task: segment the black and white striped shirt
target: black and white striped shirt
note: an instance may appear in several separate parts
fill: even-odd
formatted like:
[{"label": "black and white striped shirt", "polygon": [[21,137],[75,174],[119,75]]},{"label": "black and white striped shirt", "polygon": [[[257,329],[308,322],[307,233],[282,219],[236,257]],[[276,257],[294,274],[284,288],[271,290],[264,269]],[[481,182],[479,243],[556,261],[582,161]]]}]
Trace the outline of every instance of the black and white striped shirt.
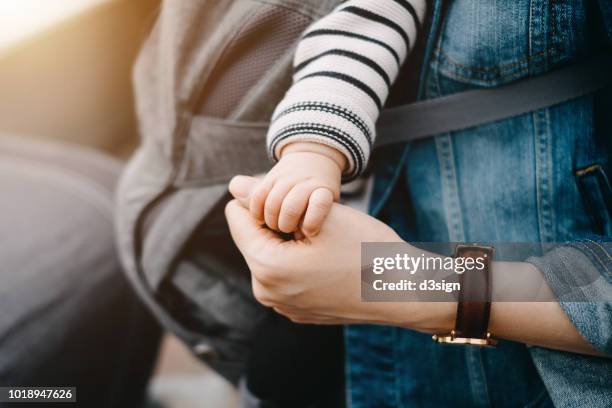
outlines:
[{"label": "black and white striped shirt", "polygon": [[335,10],[309,27],[303,35],[295,53],[293,84],[275,110],[267,140],[269,153],[275,160],[283,147],[289,143],[299,141],[319,142],[336,148],[346,156],[349,166],[344,178],[348,181],[359,175],[365,167],[375,138],[375,123],[388,96],[390,88],[397,77],[400,68],[414,44],[417,32],[425,12],[425,0],[348,0],[339,5]]}]

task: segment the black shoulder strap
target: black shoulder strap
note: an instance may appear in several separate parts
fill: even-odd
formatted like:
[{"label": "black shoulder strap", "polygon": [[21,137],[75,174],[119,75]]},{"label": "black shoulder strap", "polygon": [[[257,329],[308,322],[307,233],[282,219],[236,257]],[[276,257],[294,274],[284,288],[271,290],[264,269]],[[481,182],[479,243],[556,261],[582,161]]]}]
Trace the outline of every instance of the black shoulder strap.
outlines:
[{"label": "black shoulder strap", "polygon": [[459,130],[515,116],[551,106],[598,91],[612,84],[612,55],[603,55],[583,62],[567,66],[536,77],[529,78],[496,88],[468,91],[388,109],[383,111],[377,125],[376,147],[397,143],[409,142],[447,132]]}]

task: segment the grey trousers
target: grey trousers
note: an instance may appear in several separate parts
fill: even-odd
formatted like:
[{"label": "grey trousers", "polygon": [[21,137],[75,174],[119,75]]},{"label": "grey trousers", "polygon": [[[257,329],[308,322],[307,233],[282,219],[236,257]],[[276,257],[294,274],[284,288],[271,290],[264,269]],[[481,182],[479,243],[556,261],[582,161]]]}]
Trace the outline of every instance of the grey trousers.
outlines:
[{"label": "grey trousers", "polygon": [[0,136],[0,386],[77,386],[78,407],[136,407],[142,404],[148,379],[156,356],[160,334],[160,328],[142,306],[121,273],[113,242],[112,194],[120,169],[117,162],[91,150],[64,145],[28,141]]}]

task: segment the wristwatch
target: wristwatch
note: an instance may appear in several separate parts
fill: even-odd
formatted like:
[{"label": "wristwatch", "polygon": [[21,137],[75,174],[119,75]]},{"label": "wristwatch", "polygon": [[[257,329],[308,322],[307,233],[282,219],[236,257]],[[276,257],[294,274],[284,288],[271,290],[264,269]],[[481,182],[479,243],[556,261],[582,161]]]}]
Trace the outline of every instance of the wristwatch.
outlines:
[{"label": "wristwatch", "polygon": [[494,248],[490,246],[468,245],[457,245],[455,252],[455,258],[474,259],[471,263],[475,267],[465,271],[459,275],[460,288],[457,309],[455,328],[449,334],[437,334],[433,336],[433,340],[439,343],[462,344],[481,346],[495,346],[497,342],[488,330],[491,304],[491,263]]}]

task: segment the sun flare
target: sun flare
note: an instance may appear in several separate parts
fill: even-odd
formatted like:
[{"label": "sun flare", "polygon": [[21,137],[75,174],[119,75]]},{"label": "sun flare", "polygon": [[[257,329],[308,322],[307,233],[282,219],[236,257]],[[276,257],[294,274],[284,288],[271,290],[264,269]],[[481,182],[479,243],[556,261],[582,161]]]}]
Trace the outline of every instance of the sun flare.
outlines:
[{"label": "sun flare", "polygon": [[80,13],[93,6],[110,0],[6,0],[0,2],[0,50],[10,46],[22,40],[29,38],[62,21]]}]

